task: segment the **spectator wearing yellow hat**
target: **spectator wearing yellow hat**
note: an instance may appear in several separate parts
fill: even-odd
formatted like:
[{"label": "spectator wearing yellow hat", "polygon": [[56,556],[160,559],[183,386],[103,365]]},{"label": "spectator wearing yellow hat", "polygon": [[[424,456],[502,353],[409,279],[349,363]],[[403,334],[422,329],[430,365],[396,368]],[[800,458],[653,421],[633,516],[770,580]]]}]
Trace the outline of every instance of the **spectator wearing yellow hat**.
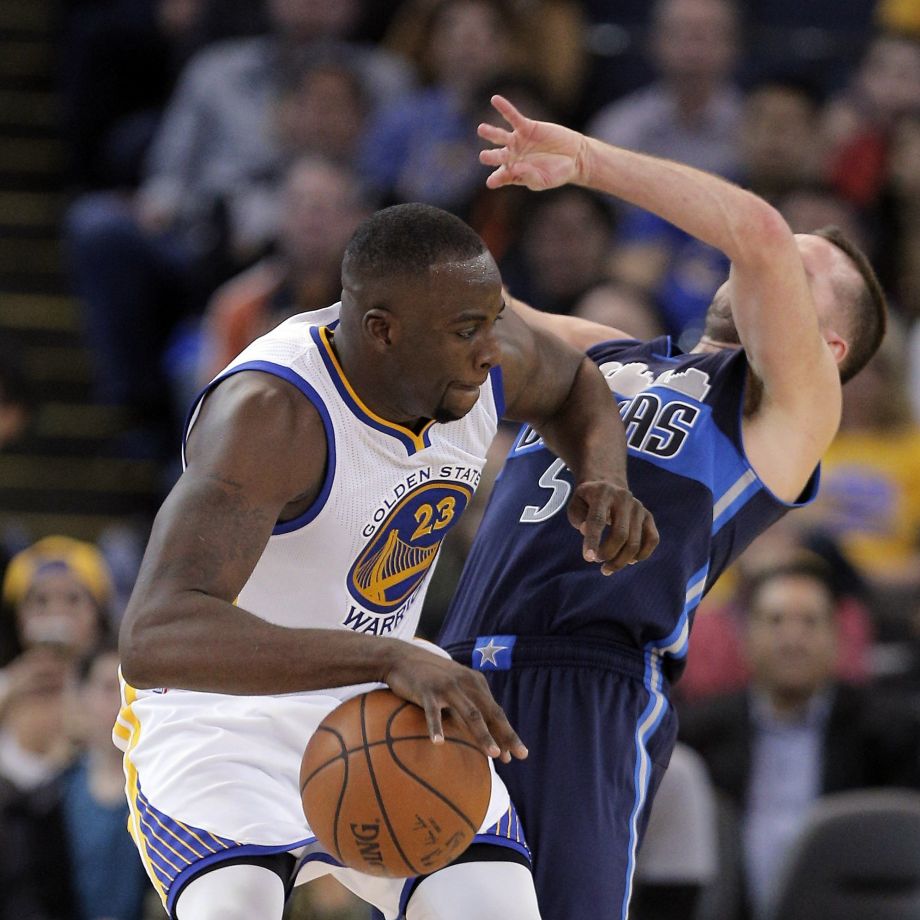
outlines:
[{"label": "spectator wearing yellow hat", "polygon": [[67,761],[72,750],[67,737],[63,694],[76,662],[87,656],[109,633],[108,605],[112,594],[112,579],[102,554],[92,544],[57,535],[43,539],[13,557],[6,570],[2,588],[3,605],[12,613],[13,634],[19,652],[0,673],[0,774],[22,789],[33,788],[51,778]]}]

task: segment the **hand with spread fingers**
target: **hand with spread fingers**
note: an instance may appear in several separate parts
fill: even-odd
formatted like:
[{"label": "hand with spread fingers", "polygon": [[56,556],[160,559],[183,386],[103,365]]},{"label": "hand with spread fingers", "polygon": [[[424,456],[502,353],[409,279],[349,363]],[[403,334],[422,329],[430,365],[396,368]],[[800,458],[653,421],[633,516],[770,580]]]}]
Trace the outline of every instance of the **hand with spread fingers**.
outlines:
[{"label": "hand with spread fingers", "polygon": [[524,759],[527,755],[527,749],[511,726],[503,710],[495,701],[483,675],[446,657],[406,643],[399,643],[400,652],[384,675],[384,680],[395,694],[425,709],[430,739],[435,743],[443,742],[442,712],[447,709],[468,728],[484,754],[507,763],[513,758]]},{"label": "hand with spread fingers", "polygon": [[536,121],[525,116],[503,96],[495,95],[491,100],[493,106],[511,127],[511,131],[488,123],[479,124],[478,135],[496,146],[480,152],[480,162],[496,168],[487,179],[488,188],[495,189],[508,185],[522,185],[534,191],[541,191],[571,183],[579,184],[586,150],[586,139],[584,135],[554,123]]}]

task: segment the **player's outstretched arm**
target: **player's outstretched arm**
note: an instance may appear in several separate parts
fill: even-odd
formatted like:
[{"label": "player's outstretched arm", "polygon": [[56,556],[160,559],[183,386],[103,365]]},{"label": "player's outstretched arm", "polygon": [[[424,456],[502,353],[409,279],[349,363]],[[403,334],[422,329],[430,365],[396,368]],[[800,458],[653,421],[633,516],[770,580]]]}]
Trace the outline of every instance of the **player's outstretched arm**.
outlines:
[{"label": "player's outstretched arm", "polygon": [[256,617],[234,603],[257,563],[284,508],[295,501],[306,502],[318,492],[324,474],[326,447],[323,425],[316,411],[290,384],[268,375],[244,372],[223,382],[207,399],[190,437],[187,468],[159,511],[119,636],[124,679],[136,688],[167,687],[240,695],[278,694],[377,681],[387,682],[397,694],[425,708],[432,739],[442,736],[441,711],[450,707],[468,726],[488,756],[526,756],[526,751],[479,673],[403,640],[368,636],[344,630],[282,628]]},{"label": "player's outstretched arm", "polygon": [[763,199],[721,178],[684,165],[615,147],[555,124],[530,120],[501,96],[491,100],[509,127],[482,124],[478,133],[496,146],[479,154],[482,162],[495,168],[487,181],[490,188],[516,183],[538,191],[570,182],[590,187],[657,214],[702,241],[724,252],[731,261],[730,298],[734,323],[753,371],[763,385],[764,402],[779,418],[796,429],[808,428],[809,435],[790,446],[802,449],[796,465],[808,474],[833,436],[840,416],[840,384],[835,359],[821,332],[803,261],[795,238],[780,214]]},{"label": "player's outstretched arm", "polygon": [[506,416],[531,423],[547,444],[573,472],[576,483],[568,508],[569,521],[583,536],[583,554],[586,561],[601,563],[603,573],[609,575],[626,565],[647,558],[658,544],[658,535],[652,516],[628,489],[626,470],[626,446],[625,433],[616,403],[602,375],[592,361],[545,330],[527,324],[512,310],[505,324],[505,344],[502,364],[507,402]]}]

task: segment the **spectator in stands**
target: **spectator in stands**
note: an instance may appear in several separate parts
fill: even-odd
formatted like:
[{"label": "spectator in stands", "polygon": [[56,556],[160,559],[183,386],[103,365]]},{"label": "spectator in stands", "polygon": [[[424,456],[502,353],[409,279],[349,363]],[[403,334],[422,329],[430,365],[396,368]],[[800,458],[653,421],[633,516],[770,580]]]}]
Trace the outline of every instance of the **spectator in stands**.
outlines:
[{"label": "spectator in stands", "polygon": [[614,215],[606,202],[593,192],[577,186],[567,186],[525,199],[519,227],[519,246],[509,252],[500,264],[505,284],[513,295],[541,310],[558,313],[570,313],[581,298],[597,285],[607,280],[614,228]]},{"label": "spectator in stands", "polygon": [[136,185],[140,178],[143,157],[184,64],[205,39],[202,27],[209,0],[115,0],[105,4],[81,4],[69,9],[62,43],[61,84],[66,134],[70,149],[72,178],[78,186],[108,188]]},{"label": "spectator in stands", "polygon": [[872,655],[876,632],[874,614],[868,585],[862,573],[856,569],[833,539],[819,531],[810,531],[801,516],[790,515],[761,535],[723,576],[698,609],[690,639],[687,667],[676,690],[680,700],[689,702],[746,688],[751,680],[750,664],[743,648],[746,616],[744,586],[763,571],[794,559],[807,552],[822,560],[830,572],[837,601],[838,654],[835,669],[836,679],[856,684],[867,683],[873,667]]},{"label": "spectator in stands", "polygon": [[880,193],[886,176],[886,164],[891,131],[901,116],[920,113],[920,40],[896,33],[882,33],[873,38],[847,89],[828,105],[824,127],[829,158],[828,171],[832,182],[843,195],[861,207],[872,206]]},{"label": "spectator in stands", "polygon": [[[582,0],[502,0],[502,5],[512,15],[516,36],[511,60],[505,62],[504,68],[537,84],[541,98],[545,98],[554,108],[571,110],[578,102],[586,64],[585,19]],[[384,47],[410,60],[424,61],[429,38],[431,17],[442,4],[442,0],[402,0],[382,40]]]},{"label": "spectator in stands", "polygon": [[[612,273],[655,294],[669,333],[680,337],[684,345],[695,343],[700,332],[705,311],[729,267],[723,256],[654,215],[634,210],[627,212],[622,224],[612,262]],[[773,203],[785,192],[815,182],[821,162],[816,140],[819,135],[819,100],[807,84],[783,77],[773,77],[754,86],[744,98],[737,141],[739,158],[733,178]],[[825,224],[817,223],[807,227],[808,231]]]},{"label": "spectator in stands", "polygon": [[636,339],[649,340],[664,334],[664,329],[655,303],[640,289],[620,281],[612,280],[603,282],[588,290],[575,304],[572,313],[583,318],[611,328],[623,330]]},{"label": "spectator in stands", "polygon": [[[227,276],[236,257],[250,255],[267,241],[261,195],[252,196],[252,189],[279,175],[285,160],[275,109],[281,75],[305,48],[345,36],[359,12],[359,0],[269,0],[270,35],[222,43],[201,51],[187,66],[153,142],[145,180],[134,200],[99,193],[79,199],[68,214],[67,229],[76,290],[84,302],[88,340],[96,360],[97,399],[129,408],[150,428],[169,426],[169,408],[160,360],[168,334],[182,315],[199,313],[215,284]],[[375,49],[356,46],[351,49],[355,61],[375,99],[392,100],[410,84],[408,66]],[[168,449],[155,436],[148,448],[156,455]]]},{"label": "spectator in stands", "polygon": [[107,648],[88,654],[80,664],[78,675],[68,687],[68,704],[57,706],[57,723],[66,712],[66,726],[57,725],[57,732],[70,734],[81,746],[79,759],[68,769],[27,785],[13,783],[6,777],[0,777],[0,920],[141,920],[148,885],[138,854],[125,830],[128,817],[121,754],[113,744],[111,736],[119,705],[116,652]]},{"label": "spectator in stands", "polygon": [[80,757],[59,782],[65,836],[69,855],[69,867],[75,899],[72,920],[141,920],[148,884],[138,852],[125,828],[129,819],[121,751],[112,743],[112,731],[126,733],[126,727],[116,720],[120,704],[117,652],[112,648],[102,648],[81,662],[71,713],[81,745]]},{"label": "spectator in stands", "polygon": [[341,296],[340,266],[345,246],[356,226],[370,211],[361,193],[358,178],[346,166],[315,158],[303,158],[290,167],[283,189],[277,252],[225,284],[214,295],[205,314],[198,385],[206,383],[253,340],[281,321],[297,313],[324,307],[336,302]]},{"label": "spectator in stands", "polygon": [[[34,411],[34,399],[33,388],[24,372],[21,363],[13,352],[4,348],[0,350],[0,452],[20,439],[26,432],[32,419]],[[2,575],[2,566],[0,566],[0,575]]]},{"label": "spectator in stands", "polygon": [[516,22],[502,0],[442,0],[434,5],[425,4],[425,43],[419,63],[428,85],[382,112],[372,124],[365,139],[360,162],[361,173],[368,179],[374,192],[388,202],[422,201],[461,213],[483,181],[484,172],[478,161],[479,144],[474,117],[478,112],[478,88],[507,70],[515,58]]},{"label": "spectator in stands", "polygon": [[109,634],[108,606],[111,596],[111,579],[104,558],[93,545],[65,537],[47,537],[13,557],[6,570],[2,591],[3,608],[12,611],[20,651],[0,672],[0,774],[23,790],[36,788],[58,773],[72,754],[64,707],[65,688],[78,662]]},{"label": "spectator in stands", "polygon": [[903,329],[894,323],[876,357],[844,388],[843,411],[839,433],[826,454],[822,466],[822,488],[814,506],[806,512],[807,519],[836,537],[847,552],[879,587],[900,588],[908,595],[920,589],[920,426],[913,420],[906,385],[906,364]]},{"label": "spectator in stands", "polygon": [[650,53],[660,76],[655,83],[603,108],[588,125],[587,133],[615,145],[678,161],[726,176],[737,176],[739,155],[737,143],[741,116],[741,95],[730,79],[739,51],[739,27],[737,10],[731,0],[657,0],[652,17]]},{"label": "spectator in stands", "polygon": [[763,916],[786,852],[801,826],[810,804],[823,793],[870,786],[917,785],[920,730],[915,714],[874,698],[871,691],[838,683],[833,676],[837,652],[836,597],[827,567],[806,557],[760,572],[749,585],[746,596],[746,648],[753,676],[751,690],[709,700],[681,711],[681,738],[703,755],[716,787],[729,798],[737,811],[740,846],[723,848],[738,854],[750,904],[742,916]]},{"label": "spectator in stands", "polygon": [[[739,176],[741,150],[739,142],[742,126],[742,97],[731,77],[740,49],[738,12],[732,0],[658,0],[652,12],[650,54],[659,75],[657,82],[603,108],[589,123],[588,133],[616,145],[675,160],[732,178]],[[687,346],[698,337],[705,310],[729,266],[722,256],[658,218],[635,209],[625,209],[610,270],[617,277],[647,290],[657,300],[668,332],[678,337],[688,329],[680,344]]]},{"label": "spectator in stands", "polygon": [[25,793],[0,775],[0,894],[0,920],[74,920],[73,897],[69,874],[66,870],[68,857],[58,787],[52,782]]},{"label": "spectator in stands", "polygon": [[740,140],[741,155],[740,172],[742,184],[774,204],[785,194],[802,186],[815,184],[821,177],[823,152],[820,147],[820,126],[821,100],[816,90],[806,82],[795,78],[779,76],[764,79],[745,93]]},{"label": "spectator in stands", "polygon": [[278,113],[279,129],[285,149],[301,155],[313,154],[349,167],[355,166],[371,110],[370,91],[348,46],[338,43],[306,51],[301,59],[289,68],[290,74],[281,89]]}]

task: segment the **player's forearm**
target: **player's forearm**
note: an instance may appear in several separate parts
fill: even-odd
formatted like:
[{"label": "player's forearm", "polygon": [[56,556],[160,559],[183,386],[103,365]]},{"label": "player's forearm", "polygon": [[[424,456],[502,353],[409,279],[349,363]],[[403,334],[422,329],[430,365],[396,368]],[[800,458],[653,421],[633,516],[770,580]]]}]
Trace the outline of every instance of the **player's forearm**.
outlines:
[{"label": "player's forearm", "polygon": [[614,147],[594,138],[588,138],[578,164],[578,184],[603,192],[658,215],[698,239],[722,251],[735,263],[745,263],[768,258],[767,248],[783,238],[793,245],[791,232],[777,212],[761,198],[722,178],[682,164]]},{"label": "player's forearm", "polygon": [[624,427],[609,387],[593,362],[586,358],[580,364],[569,393],[564,403],[552,418],[542,423],[538,429],[548,447],[562,459],[573,472],[578,482],[602,480],[627,486],[626,465],[627,453]]},{"label": "player's forearm", "polygon": [[136,688],[167,687],[239,695],[264,695],[313,690],[383,680],[405,643],[395,640],[330,629],[292,629],[271,624],[225,601],[192,591],[161,601],[138,606],[127,616],[119,637],[124,679]]}]

